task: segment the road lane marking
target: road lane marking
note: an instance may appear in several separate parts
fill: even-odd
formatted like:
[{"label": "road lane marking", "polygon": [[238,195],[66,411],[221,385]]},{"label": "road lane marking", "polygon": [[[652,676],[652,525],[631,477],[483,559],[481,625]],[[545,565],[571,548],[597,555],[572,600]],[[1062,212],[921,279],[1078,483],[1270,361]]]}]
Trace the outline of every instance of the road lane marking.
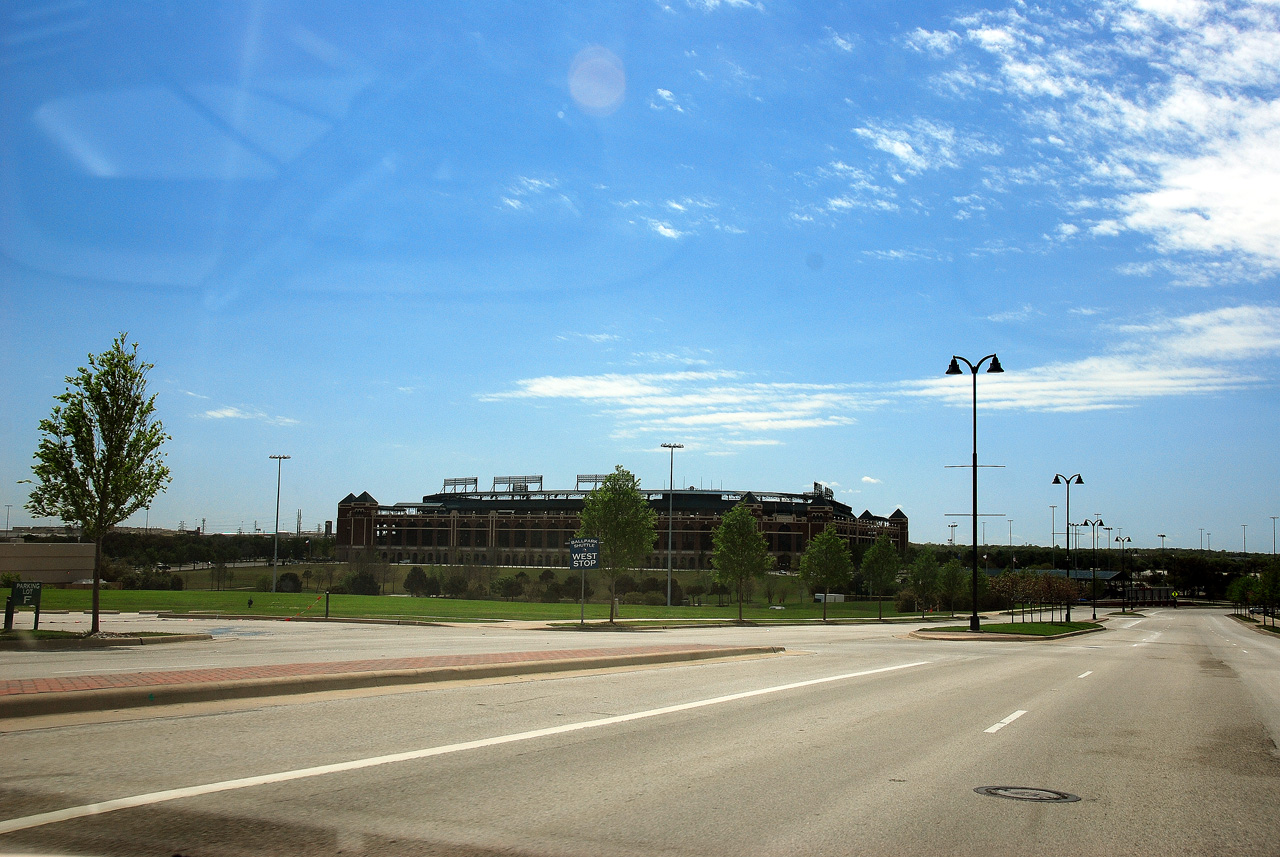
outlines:
[{"label": "road lane marking", "polygon": [[1082,679],[1092,674],[1092,670],[1085,672],[1077,677],[1077,678]]},{"label": "road lane marking", "polygon": [[[839,681],[907,669],[931,663],[926,660],[780,685],[648,710],[482,739],[299,769],[154,792],[0,821],[0,835],[75,819],[175,800],[368,768],[405,761],[410,761],[640,720],[766,695]],[[1009,721],[1026,712],[1016,712]]]},{"label": "road lane marking", "polygon": [[[985,733],[994,733],[1000,730],[1028,712],[1025,710],[1017,710],[1003,720],[984,730]],[[4,832],[1,827],[0,832]]]}]

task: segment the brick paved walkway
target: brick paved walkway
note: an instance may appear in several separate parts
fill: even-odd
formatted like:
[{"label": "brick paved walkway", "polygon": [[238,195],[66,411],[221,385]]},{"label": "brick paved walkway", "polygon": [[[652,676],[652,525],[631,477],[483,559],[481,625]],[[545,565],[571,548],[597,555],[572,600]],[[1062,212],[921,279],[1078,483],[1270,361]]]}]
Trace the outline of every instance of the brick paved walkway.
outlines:
[{"label": "brick paved walkway", "polygon": [[434,656],[410,658],[398,658],[199,669],[155,672],[131,672],[107,675],[89,675],[25,679],[0,681],[0,697],[33,694],[117,688],[130,688],[267,678],[328,675],[394,670],[412,670],[471,665],[512,664],[580,658],[657,654],[687,651],[710,651],[721,647],[710,645],[654,645],[649,646]]}]

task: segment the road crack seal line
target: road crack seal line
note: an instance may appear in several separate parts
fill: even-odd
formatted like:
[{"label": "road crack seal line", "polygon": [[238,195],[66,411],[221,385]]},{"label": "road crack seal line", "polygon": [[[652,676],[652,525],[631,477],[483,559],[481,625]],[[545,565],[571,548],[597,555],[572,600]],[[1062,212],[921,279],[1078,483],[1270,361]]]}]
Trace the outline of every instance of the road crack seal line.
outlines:
[{"label": "road crack seal line", "polygon": [[482,739],[336,763],[143,794],[0,821],[0,835],[71,820],[170,801],[369,768],[406,761],[410,761],[640,720],[802,688],[922,666],[931,661],[919,661],[813,679],[631,713]]}]

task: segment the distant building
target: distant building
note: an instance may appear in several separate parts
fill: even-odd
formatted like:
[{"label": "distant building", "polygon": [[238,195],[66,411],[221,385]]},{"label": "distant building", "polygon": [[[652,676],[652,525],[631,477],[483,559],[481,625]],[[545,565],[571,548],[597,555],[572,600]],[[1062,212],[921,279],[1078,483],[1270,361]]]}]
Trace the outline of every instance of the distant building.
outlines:
[{"label": "distant building", "polygon": [[[604,476],[581,475],[574,490],[544,491],[541,476],[496,477],[491,491],[480,491],[477,478],[448,479],[441,492],[423,497],[421,501],[382,505],[367,492],[348,495],[338,503],[336,549],[339,560],[367,550],[386,561],[430,565],[485,565],[566,568],[570,563],[569,541],[577,530],[585,496]],[[866,511],[857,515],[851,507],[834,499],[831,490],[816,483],[812,492],[792,493],[684,489],[641,492],[659,516],[654,551],[643,560],[645,569],[667,568],[668,504],[674,506],[672,564],[674,569],[711,569],[712,535],[724,514],[741,502],[750,506],[780,570],[796,569],[807,543],[830,523],[853,546],[867,546],[886,533],[900,552],[908,546],[908,518],[900,509],[883,518]]]}]

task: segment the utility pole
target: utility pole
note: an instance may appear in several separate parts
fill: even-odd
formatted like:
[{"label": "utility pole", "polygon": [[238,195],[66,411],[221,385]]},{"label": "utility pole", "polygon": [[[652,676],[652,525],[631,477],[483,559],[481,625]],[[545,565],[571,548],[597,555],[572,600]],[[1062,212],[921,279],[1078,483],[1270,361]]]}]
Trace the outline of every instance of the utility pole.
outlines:
[{"label": "utility pole", "polygon": [[292,456],[286,455],[270,455],[269,458],[277,461],[278,470],[275,524],[275,530],[273,541],[272,584],[272,592],[275,593],[277,589],[278,543],[279,529],[279,509],[282,465],[283,460],[288,460]]}]

